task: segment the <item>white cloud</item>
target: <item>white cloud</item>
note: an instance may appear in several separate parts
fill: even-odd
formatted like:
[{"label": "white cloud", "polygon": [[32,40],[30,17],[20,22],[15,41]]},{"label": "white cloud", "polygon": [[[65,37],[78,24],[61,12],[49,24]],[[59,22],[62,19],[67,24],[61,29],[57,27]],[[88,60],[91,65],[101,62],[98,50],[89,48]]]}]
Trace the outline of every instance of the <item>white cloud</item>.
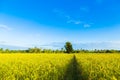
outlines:
[{"label": "white cloud", "polygon": [[116,49],[120,50],[120,42],[111,42],[107,41],[109,42],[82,42],[73,44],[74,48],[76,49],[80,49],[80,48],[84,49],[88,49],[92,50],[97,49]]},{"label": "white cloud", "polygon": [[[74,50],[75,49],[82,49],[80,48],[85,49],[89,49],[91,50],[94,49],[92,50],[97,49],[118,49],[119,51],[120,47],[120,42],[78,42],[76,43],[77,42],[73,43]],[[66,43],[62,42],[52,42],[54,43],[50,43],[48,44],[46,43],[42,45],[38,45],[34,44],[35,45],[38,47],[40,47],[50,49],[61,49],[64,45]],[[33,45],[33,47],[34,47],[34,46]]]},{"label": "white cloud", "polygon": [[83,22],[79,20],[68,20],[67,23],[79,24],[81,24]]},{"label": "white cloud", "polygon": [[7,30],[11,30],[11,28],[6,25],[0,24],[0,29]]},{"label": "white cloud", "polygon": [[79,21],[75,21],[74,24],[81,24],[83,22]]},{"label": "white cloud", "polygon": [[54,9],[53,12],[57,13],[55,14],[61,17],[65,18],[67,23],[80,24],[82,23],[82,21],[73,19],[72,17],[67,14],[64,14],[66,13],[57,9]]},{"label": "white cloud", "polygon": [[0,41],[0,45],[7,45],[12,46],[25,47],[30,47],[26,44],[28,43],[24,43],[19,41],[12,41],[14,42],[8,41]]},{"label": "white cloud", "polygon": [[2,44],[6,43],[6,41],[0,41],[0,44]]},{"label": "white cloud", "polygon": [[[64,18],[66,21],[66,23],[70,23],[73,24],[78,25],[82,24],[85,28],[90,27],[92,27],[90,26],[94,23],[86,24],[85,23],[85,22],[78,19],[74,19],[74,18],[67,14],[63,11],[57,10],[59,9],[54,9],[53,12],[57,14],[55,15],[59,15],[57,16]],[[86,7],[81,7],[80,9],[83,11],[88,12],[90,10]]]},{"label": "white cloud", "polygon": [[86,28],[91,27],[91,25],[89,24],[84,24],[85,29]]}]

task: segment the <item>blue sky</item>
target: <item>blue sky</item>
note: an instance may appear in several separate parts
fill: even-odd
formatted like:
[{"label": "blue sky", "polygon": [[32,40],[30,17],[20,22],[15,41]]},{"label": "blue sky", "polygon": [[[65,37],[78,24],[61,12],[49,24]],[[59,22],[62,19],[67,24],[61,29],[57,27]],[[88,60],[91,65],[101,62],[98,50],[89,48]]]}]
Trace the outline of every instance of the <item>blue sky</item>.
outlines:
[{"label": "blue sky", "polygon": [[[75,44],[78,44],[83,43],[87,45],[89,42],[89,47],[91,43],[97,44],[102,45],[99,43],[103,43],[109,44],[109,47],[116,49],[120,49],[120,46],[117,45],[120,44],[120,36],[119,38],[120,30],[120,4],[119,6],[120,1],[118,0],[67,0],[0,0],[0,44],[5,45],[13,45],[17,46],[30,47],[43,45],[47,45],[47,44],[51,45],[55,43],[63,43],[67,41],[69,41]],[[107,46],[102,46],[103,50]],[[94,47],[92,48],[97,48],[98,46],[98,45]],[[93,44],[90,46],[92,47]]]}]

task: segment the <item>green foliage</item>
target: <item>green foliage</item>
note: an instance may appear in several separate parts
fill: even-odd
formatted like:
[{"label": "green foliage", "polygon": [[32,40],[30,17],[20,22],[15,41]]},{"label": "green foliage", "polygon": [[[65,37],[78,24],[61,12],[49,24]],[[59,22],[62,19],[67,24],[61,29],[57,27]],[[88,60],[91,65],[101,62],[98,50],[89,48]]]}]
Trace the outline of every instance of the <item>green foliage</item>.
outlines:
[{"label": "green foliage", "polygon": [[72,53],[73,52],[73,48],[71,43],[70,42],[66,42],[65,44],[65,48],[67,53]]},{"label": "green foliage", "polygon": [[41,49],[36,47],[32,48],[29,48],[28,51],[30,53],[40,53],[41,51]]},{"label": "green foliage", "polygon": [[70,42],[66,42],[65,47],[64,45],[65,48],[58,49],[54,50],[50,49],[44,49],[36,47],[27,49],[28,50],[13,50],[0,48],[0,53],[120,53],[120,50],[112,50],[114,49],[108,50],[100,50],[94,49],[96,50],[91,50],[79,49],[73,50],[72,44]]}]

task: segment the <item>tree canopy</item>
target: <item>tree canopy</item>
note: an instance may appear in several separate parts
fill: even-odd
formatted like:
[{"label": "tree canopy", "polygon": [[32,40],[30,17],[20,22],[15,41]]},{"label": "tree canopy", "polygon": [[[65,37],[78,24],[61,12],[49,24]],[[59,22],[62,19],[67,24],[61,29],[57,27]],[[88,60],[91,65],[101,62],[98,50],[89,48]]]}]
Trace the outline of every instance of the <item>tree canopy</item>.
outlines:
[{"label": "tree canopy", "polygon": [[65,45],[65,49],[67,53],[72,53],[73,52],[73,48],[71,43],[70,42],[66,42]]}]

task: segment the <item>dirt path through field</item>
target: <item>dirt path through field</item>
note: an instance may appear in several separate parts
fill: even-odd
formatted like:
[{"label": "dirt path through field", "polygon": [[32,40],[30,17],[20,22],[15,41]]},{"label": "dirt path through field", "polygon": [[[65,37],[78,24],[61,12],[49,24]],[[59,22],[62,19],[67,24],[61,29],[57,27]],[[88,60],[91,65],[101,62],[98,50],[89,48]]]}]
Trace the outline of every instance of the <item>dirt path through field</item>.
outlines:
[{"label": "dirt path through field", "polygon": [[83,70],[80,70],[80,67],[78,63],[77,62],[75,54],[71,60],[70,64],[69,64],[64,77],[64,80],[84,80],[81,75],[81,71]]}]

